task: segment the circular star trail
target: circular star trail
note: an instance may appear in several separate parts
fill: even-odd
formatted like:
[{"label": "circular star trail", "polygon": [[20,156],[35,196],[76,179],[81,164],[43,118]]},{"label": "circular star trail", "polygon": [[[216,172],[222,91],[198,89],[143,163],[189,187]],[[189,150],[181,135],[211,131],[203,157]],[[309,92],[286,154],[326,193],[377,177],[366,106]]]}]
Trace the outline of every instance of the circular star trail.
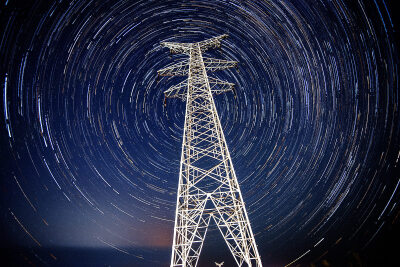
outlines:
[{"label": "circular star trail", "polygon": [[[214,96],[217,108],[263,263],[267,266],[307,264],[365,264],[381,260],[383,256],[372,252],[384,248],[384,241],[399,230],[399,177],[396,173],[400,154],[398,62],[395,23],[390,16],[393,7],[383,1],[221,1],[27,1],[7,0],[0,6],[1,152],[1,244],[9,253],[10,260],[21,265],[58,266],[103,265],[168,266],[172,240],[185,107],[185,102],[175,99],[164,100],[164,91],[183,79],[157,77],[157,71],[186,56],[172,55],[159,42],[195,42],[228,33],[220,49],[206,51],[206,56],[239,61],[238,68],[208,74],[235,84],[235,93]],[[233,259],[215,229],[210,229],[200,263],[207,267],[221,260],[233,265]]]}]

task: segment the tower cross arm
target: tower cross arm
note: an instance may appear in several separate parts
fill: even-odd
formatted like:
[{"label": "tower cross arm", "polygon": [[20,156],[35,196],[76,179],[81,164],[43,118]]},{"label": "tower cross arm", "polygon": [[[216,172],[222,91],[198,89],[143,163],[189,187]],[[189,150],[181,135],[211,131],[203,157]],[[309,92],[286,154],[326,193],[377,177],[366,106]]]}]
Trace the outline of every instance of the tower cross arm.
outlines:
[{"label": "tower cross arm", "polygon": [[172,98],[179,98],[184,101],[186,100],[186,95],[188,83],[187,79],[175,85],[170,87],[168,90],[164,91],[165,97]]},{"label": "tower cross arm", "polygon": [[214,71],[228,69],[226,68],[236,67],[238,62],[236,61],[225,60],[212,58],[203,58],[203,60],[205,67],[207,71]]},{"label": "tower cross arm", "polygon": [[230,83],[225,81],[220,80],[216,78],[208,77],[209,81],[210,88],[212,93],[219,94],[223,93],[224,92],[233,91],[234,87],[234,83]]},{"label": "tower cross arm", "polygon": [[189,70],[189,61],[187,60],[183,60],[179,62],[162,69],[157,72],[159,76],[184,76],[188,74]]},{"label": "tower cross arm", "polygon": [[[187,79],[175,85],[170,87],[168,90],[164,91],[165,97],[170,98],[179,98],[184,101],[186,100],[187,92],[188,81]],[[211,92],[214,94],[219,94],[230,91],[233,91],[234,85],[234,83],[230,83],[216,78],[209,77],[209,81]]]},{"label": "tower cross arm", "polygon": [[196,43],[189,43],[167,42],[163,42],[159,45],[169,48],[171,53],[176,54],[185,54],[189,55],[190,54],[190,50],[193,46],[194,45],[198,45],[200,48],[202,52],[204,52],[209,49],[211,48],[215,48],[220,47],[221,43],[221,40],[226,38],[228,37],[227,33],[219,36],[215,37]]},{"label": "tower cross arm", "polygon": [[192,44],[190,43],[185,43],[167,42],[163,42],[160,44],[163,48],[164,47],[170,48],[170,52],[173,54],[190,54],[190,49],[192,48]]},{"label": "tower cross arm", "polygon": [[211,38],[197,43],[199,46],[202,52],[204,52],[209,49],[211,48],[215,48],[220,47],[221,43],[221,40],[227,38],[228,36],[227,34],[223,34],[216,37]]}]

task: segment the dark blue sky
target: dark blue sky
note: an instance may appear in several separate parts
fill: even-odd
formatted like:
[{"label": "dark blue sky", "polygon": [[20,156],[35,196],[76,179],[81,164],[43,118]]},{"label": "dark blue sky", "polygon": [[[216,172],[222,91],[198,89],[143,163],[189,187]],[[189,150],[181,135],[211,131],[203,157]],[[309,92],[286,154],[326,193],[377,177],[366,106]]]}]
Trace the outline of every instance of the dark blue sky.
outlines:
[{"label": "dark blue sky", "polygon": [[[223,40],[221,49],[207,51],[206,56],[239,61],[238,68],[209,74],[236,84],[236,98],[232,92],[214,97],[263,263],[267,266],[322,264],[342,266],[346,263],[374,266],[384,259],[394,259],[393,251],[383,245],[399,233],[399,188],[398,163],[400,152],[399,140],[398,27],[391,2],[375,1],[205,1],[8,1],[2,2],[0,9],[0,64],[1,226],[0,244],[14,265],[63,266],[165,266],[169,265],[184,118],[185,102],[169,98],[164,106],[163,92],[183,78],[157,78],[157,71],[185,55],[172,55],[158,44],[163,41],[194,42],[227,33],[230,38]],[[225,260],[227,265],[233,261],[217,230],[213,228],[208,234],[200,266],[213,266],[213,262]]]}]

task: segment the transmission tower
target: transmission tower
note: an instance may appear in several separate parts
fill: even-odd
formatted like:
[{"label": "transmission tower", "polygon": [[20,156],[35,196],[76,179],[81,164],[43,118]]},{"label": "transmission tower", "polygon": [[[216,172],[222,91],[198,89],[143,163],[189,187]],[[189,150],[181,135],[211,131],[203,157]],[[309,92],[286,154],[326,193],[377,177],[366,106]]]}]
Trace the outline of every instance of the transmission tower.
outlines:
[{"label": "transmission tower", "polygon": [[165,42],[160,44],[170,49],[171,53],[188,55],[189,59],[183,60],[158,71],[159,76],[189,76],[186,80],[170,88],[164,92],[166,97],[177,98],[187,101],[181,157],[173,242],[171,262],[171,267],[181,266],[186,267],[197,266],[198,261],[211,218],[215,221],[238,266],[254,266],[261,267],[262,265],[236,176],[217,112],[212,94],[218,94],[233,90],[234,84],[214,78],[208,77],[207,72],[221,70],[236,66],[238,62],[204,57],[202,53],[211,48],[220,47],[220,41],[228,35],[222,35],[217,37],[194,43],[185,43]]}]

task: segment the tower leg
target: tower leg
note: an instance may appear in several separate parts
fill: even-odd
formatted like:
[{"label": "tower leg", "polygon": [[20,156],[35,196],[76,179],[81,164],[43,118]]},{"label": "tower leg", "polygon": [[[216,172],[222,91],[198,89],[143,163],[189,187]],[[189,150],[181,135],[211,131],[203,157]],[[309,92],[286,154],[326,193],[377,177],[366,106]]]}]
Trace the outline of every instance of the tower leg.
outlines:
[{"label": "tower leg", "polygon": [[174,240],[171,263],[171,267],[176,267],[181,266],[188,267],[192,267],[196,266],[198,261],[210,221],[210,216],[204,213],[204,209],[208,197],[192,195],[182,198],[184,199],[179,209],[178,209],[176,225],[174,231]]},{"label": "tower leg", "polygon": [[250,223],[246,215],[243,201],[236,195],[230,192],[220,194],[220,198],[214,198],[213,201],[218,212],[213,217],[231,252],[238,266],[261,267],[262,265],[259,257],[258,252],[250,226]]}]

